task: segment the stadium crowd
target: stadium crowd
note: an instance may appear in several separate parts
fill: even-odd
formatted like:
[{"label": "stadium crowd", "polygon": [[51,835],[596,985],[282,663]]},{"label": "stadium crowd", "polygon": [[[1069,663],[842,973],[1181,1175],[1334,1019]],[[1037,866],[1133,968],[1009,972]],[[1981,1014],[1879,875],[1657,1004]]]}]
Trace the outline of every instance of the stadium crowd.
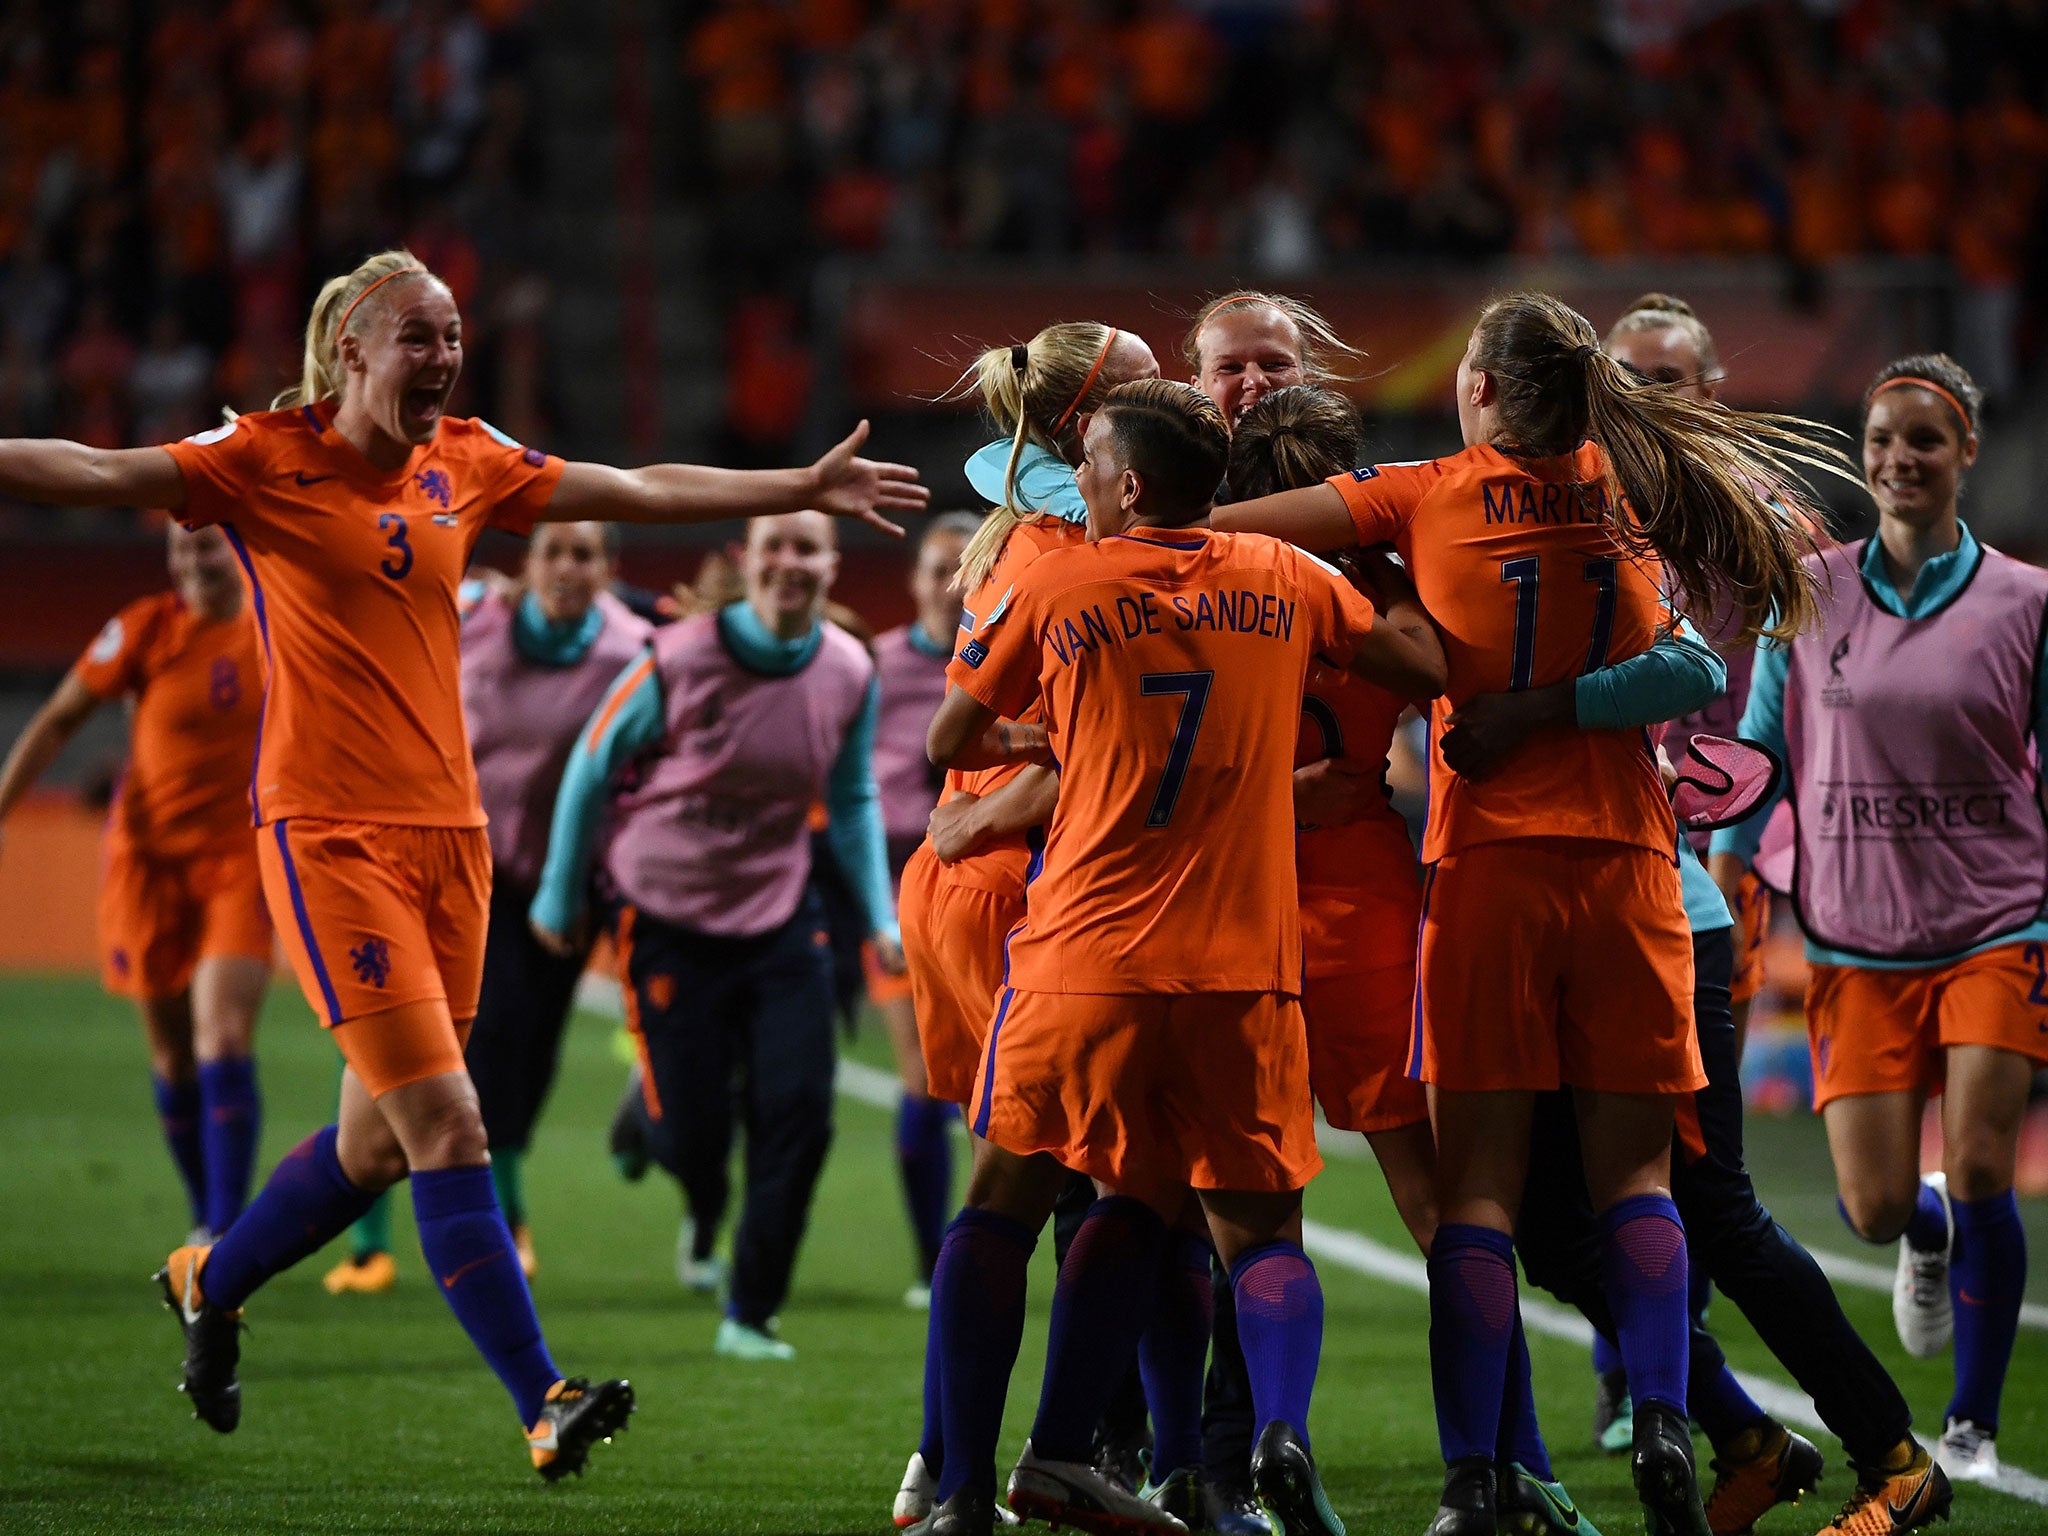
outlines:
[{"label": "stadium crowd", "polygon": [[[544,436],[538,360],[545,293],[524,209],[534,176],[528,0],[426,0],[392,7],[369,0],[164,0],[86,0],[78,5],[17,0],[0,11],[0,433],[59,434],[104,447],[172,440],[211,423],[222,403],[260,409],[295,374],[306,303],[320,276],[401,237],[446,273],[471,325],[467,404],[523,435]],[[486,285],[493,303],[471,302]]]},{"label": "stadium crowd", "polygon": [[757,439],[802,418],[804,307],[814,263],[833,254],[1055,259],[1140,253],[1219,262],[1283,280],[1369,258],[1758,256],[1780,258],[1800,274],[1856,254],[1949,259],[1962,282],[1958,345],[1994,401],[2009,397],[2040,350],[2037,313],[2045,282],[2041,192],[2048,159],[2048,13],[2010,0],[1909,0],[1634,7],[1561,0],[1446,0],[1438,5],[1177,3],[1172,0],[718,0],[689,28],[679,66],[695,111],[715,233],[707,248],[728,310],[734,436]]}]

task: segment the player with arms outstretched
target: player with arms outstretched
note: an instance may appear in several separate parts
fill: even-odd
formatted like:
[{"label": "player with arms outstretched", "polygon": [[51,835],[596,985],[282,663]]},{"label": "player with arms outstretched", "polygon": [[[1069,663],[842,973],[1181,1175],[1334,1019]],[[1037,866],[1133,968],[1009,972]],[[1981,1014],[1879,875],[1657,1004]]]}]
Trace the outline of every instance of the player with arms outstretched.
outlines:
[{"label": "player with arms outstretched", "polygon": [[584,1466],[592,1443],[621,1427],[633,1403],[629,1385],[562,1377],[549,1355],[490,1179],[485,1128],[462,1056],[462,1037],[478,1006],[491,860],[460,706],[457,586],[486,525],[527,533],[538,520],[707,521],[811,506],[882,522],[878,509],[917,509],[926,499],[911,470],[855,458],[864,427],[807,470],[739,472],[673,464],[630,470],[560,461],[444,411],[462,364],[462,322],[448,287],[406,251],[378,255],[322,287],[309,320],[303,378],[276,406],[166,448],[106,450],[44,439],[0,441],[0,494],[34,502],[166,506],[190,526],[221,525],[248,578],[264,660],[265,700],[252,789],[264,891],[307,999],[348,1061],[338,1119],[286,1155],[257,1199],[213,1246],[178,1248],[159,1275],[186,1340],[185,1388],[201,1418],[224,1433],[240,1421],[238,1313],[253,1290],[345,1229],[385,1187],[410,1174],[423,1253],[453,1311],[512,1395],[537,1470],[550,1481]]}]

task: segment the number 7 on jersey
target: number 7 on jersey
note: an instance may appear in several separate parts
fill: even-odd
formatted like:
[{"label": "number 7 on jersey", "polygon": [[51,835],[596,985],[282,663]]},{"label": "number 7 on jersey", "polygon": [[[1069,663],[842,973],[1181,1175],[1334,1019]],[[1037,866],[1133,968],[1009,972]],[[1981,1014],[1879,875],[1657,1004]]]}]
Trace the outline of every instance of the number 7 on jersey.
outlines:
[{"label": "number 7 on jersey", "polygon": [[1177,694],[1182,697],[1181,709],[1168,757],[1144,824],[1149,828],[1165,827],[1171,820],[1192,755],[1214,677],[1213,670],[1140,675],[1140,692],[1146,696]]}]

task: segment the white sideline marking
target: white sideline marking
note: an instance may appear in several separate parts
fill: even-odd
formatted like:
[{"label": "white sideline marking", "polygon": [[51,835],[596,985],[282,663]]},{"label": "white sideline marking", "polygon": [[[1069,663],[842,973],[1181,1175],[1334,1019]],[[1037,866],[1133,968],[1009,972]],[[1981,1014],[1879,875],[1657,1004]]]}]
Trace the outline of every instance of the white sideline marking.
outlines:
[{"label": "white sideline marking", "polygon": [[[1305,1219],[1303,1245],[1315,1259],[1425,1295],[1429,1288],[1424,1261],[1417,1255],[1391,1248],[1361,1233]],[[1745,1372],[1734,1374],[1758,1405],[1778,1419],[1812,1430],[1825,1430],[1811,1400],[1793,1386]],[[897,1075],[842,1056],[837,1065],[836,1089],[840,1094],[875,1108],[894,1109],[902,1093]],[[1578,1312],[1526,1293],[1519,1300],[1525,1328],[1589,1348],[1594,1331]],[[1984,1485],[2023,1500],[2048,1507],[2048,1480],[2006,1463],[1996,1482]],[[587,975],[579,986],[577,1003],[593,1011],[618,1018],[622,1012],[617,982]],[[1361,1137],[1321,1137],[1323,1153],[1350,1160],[1352,1145],[1369,1158]],[[1882,1290],[1889,1293],[1892,1276],[1884,1270]],[[1934,1442],[1920,1438],[1931,1451]]]}]

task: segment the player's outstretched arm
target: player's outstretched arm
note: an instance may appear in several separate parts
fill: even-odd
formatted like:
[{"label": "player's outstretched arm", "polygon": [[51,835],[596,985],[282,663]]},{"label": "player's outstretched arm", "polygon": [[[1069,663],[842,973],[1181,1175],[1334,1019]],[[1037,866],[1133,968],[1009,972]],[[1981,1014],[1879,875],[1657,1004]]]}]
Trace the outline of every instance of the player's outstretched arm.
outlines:
[{"label": "player's outstretched arm", "polygon": [[663,464],[628,470],[582,461],[567,464],[542,517],[549,521],[608,521],[659,524],[712,522],[808,510],[855,518],[898,537],[904,530],[883,514],[923,511],[931,495],[912,466],[866,459],[856,453],[868,436],[869,424],[863,419],[846,438],[807,468],[778,470],[732,470],[699,465]]},{"label": "player's outstretched arm", "polygon": [[169,452],[162,448],[102,449],[60,439],[0,439],[0,496],[35,503],[66,506],[132,506],[172,510],[182,509],[186,501],[185,479]]},{"label": "player's outstretched arm", "polygon": [[100,703],[75,674],[69,674],[33,716],[0,765],[0,823],[54,761]]},{"label": "player's outstretched arm", "polygon": [[927,756],[936,767],[969,771],[1023,762],[1050,763],[1048,736],[1044,727],[1000,719],[995,711],[957,685],[952,685],[928,729]]},{"label": "player's outstretched arm", "polygon": [[1326,483],[1216,507],[1211,514],[1211,526],[1218,531],[1262,534],[1280,538],[1312,552],[1325,552],[1351,547],[1359,542],[1359,532],[1340,492]]}]

